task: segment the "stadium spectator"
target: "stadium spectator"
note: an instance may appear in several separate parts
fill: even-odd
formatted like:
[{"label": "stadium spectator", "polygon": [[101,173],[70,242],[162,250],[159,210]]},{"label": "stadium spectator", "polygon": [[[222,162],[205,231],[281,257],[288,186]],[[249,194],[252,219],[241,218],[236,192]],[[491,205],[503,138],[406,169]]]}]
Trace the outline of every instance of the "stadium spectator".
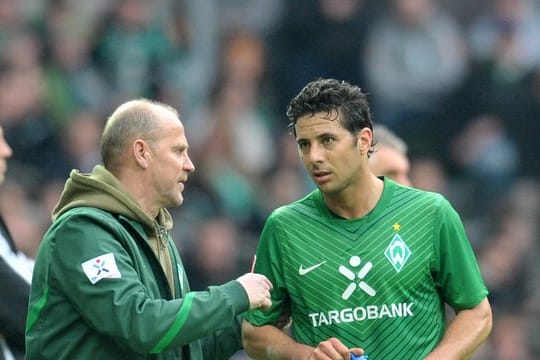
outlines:
[{"label": "stadium spectator", "polygon": [[374,174],[378,176],[385,176],[395,181],[404,185],[411,185],[411,181],[409,177],[410,167],[410,162],[407,153],[407,144],[394,133],[385,126],[375,124],[373,127],[374,146],[375,148],[369,159],[369,165]]},{"label": "stadium spectator", "polygon": [[371,96],[375,113],[380,122],[399,134],[408,144],[411,156],[438,148],[440,144],[437,140],[446,136],[440,133],[439,115],[440,107],[446,100],[463,82],[467,73],[469,61],[462,30],[450,13],[446,12],[437,0],[391,0],[392,8],[375,19],[366,42],[365,56],[363,58],[367,81],[365,88]]}]

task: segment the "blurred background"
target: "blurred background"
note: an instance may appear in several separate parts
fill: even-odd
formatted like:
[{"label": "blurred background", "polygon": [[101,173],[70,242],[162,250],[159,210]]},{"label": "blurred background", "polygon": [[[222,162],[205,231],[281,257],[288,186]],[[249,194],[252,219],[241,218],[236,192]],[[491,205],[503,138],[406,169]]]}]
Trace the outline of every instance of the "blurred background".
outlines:
[{"label": "blurred background", "polygon": [[[440,192],[449,198],[463,218],[488,286],[495,319],[493,334],[474,359],[530,360],[540,358],[540,260],[538,221],[540,217],[540,164],[536,147],[540,132],[540,0],[143,0],[0,0],[0,122],[14,151],[5,185],[0,188],[0,208],[20,248],[29,256],[34,256],[55,204],[72,167],[86,172],[99,162],[98,142],[105,119],[118,104],[131,98],[146,97],[168,103],[181,111],[197,172],[189,178],[183,207],[172,210],[175,220],[174,237],[184,258],[194,290],[226,281],[247,271],[265,218],[274,208],[301,197],[313,188],[298,159],[293,137],[287,132],[286,102],[308,82],[318,77],[335,77],[359,85],[369,94],[375,121],[387,125],[407,142],[412,163],[411,176],[414,186]],[[242,352],[235,359],[248,359]]]}]

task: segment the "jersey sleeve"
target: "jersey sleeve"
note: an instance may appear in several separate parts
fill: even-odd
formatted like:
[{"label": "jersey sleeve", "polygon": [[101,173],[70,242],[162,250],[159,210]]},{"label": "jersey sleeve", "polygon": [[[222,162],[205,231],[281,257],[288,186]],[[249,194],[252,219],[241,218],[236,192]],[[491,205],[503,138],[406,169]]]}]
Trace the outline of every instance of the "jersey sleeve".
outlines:
[{"label": "jersey sleeve", "polygon": [[479,304],[487,295],[488,291],[485,285],[474,253],[462,222],[458,214],[448,201],[443,199],[439,208],[438,221],[435,227],[435,255],[435,281],[445,301],[456,310],[471,308]]},{"label": "jersey sleeve", "polygon": [[271,215],[268,219],[262,231],[257,249],[254,272],[265,275],[273,284],[271,295],[272,304],[270,308],[266,310],[255,309],[248,312],[244,318],[254,326],[259,326],[276,323],[282,312],[290,306],[290,303],[284,278],[283,267],[283,256],[280,244],[283,240],[284,234],[279,226],[279,222],[275,219],[275,215]]}]

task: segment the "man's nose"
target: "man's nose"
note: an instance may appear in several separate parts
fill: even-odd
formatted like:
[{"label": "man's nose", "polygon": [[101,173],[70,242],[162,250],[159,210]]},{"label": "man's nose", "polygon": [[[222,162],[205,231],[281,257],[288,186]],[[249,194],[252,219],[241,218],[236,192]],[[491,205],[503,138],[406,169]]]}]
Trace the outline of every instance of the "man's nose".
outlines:
[{"label": "man's nose", "polygon": [[13,152],[11,148],[4,138],[0,139],[0,157],[4,158],[8,158],[12,156]]},{"label": "man's nose", "polygon": [[195,171],[195,167],[190,157],[186,153],[186,160],[183,167],[185,171],[191,173]]},{"label": "man's nose", "polygon": [[324,149],[320,146],[316,144],[313,144],[310,148],[309,152],[308,157],[311,162],[316,163],[322,162],[324,158]]}]

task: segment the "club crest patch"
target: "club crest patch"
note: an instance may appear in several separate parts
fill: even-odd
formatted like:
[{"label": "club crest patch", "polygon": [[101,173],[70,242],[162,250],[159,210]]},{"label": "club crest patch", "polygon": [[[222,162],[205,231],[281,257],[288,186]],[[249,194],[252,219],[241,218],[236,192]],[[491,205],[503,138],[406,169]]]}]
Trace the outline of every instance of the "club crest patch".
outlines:
[{"label": "club crest patch", "polygon": [[408,247],[403,239],[397,234],[395,234],[391,242],[385,251],[385,255],[394,268],[398,273],[402,270],[405,264],[411,255],[411,251]]},{"label": "club crest patch", "polygon": [[81,264],[83,270],[86,275],[91,283],[91,284],[95,284],[102,279],[107,278],[121,278],[121,274],[118,269],[115,258],[113,253],[107,253],[86,261]]}]

